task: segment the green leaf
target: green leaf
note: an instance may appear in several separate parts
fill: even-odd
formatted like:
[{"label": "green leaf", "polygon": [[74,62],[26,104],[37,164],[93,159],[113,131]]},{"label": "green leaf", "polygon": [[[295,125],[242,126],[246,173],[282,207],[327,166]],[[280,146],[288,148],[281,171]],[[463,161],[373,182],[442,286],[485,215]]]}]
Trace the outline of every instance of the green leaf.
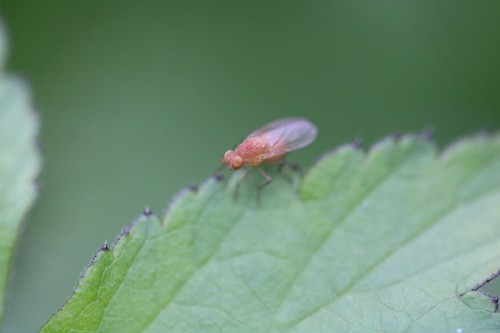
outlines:
[{"label": "green leaf", "polygon": [[174,200],[164,220],[145,214],[120,236],[112,250],[105,247],[99,250],[69,300],[43,327],[42,332],[399,332],[496,332],[500,329],[500,314],[496,313],[495,298],[482,292],[481,285],[498,274],[500,262],[500,135],[475,137],[461,141],[439,155],[434,145],[418,137],[410,135],[383,140],[366,153],[353,146],[344,146],[325,156],[302,178],[293,173],[292,181],[273,173],[274,182],[264,189],[260,206],[255,203],[255,186],[262,181],[255,172],[242,184],[239,200],[233,201],[234,188],[240,174],[236,172],[227,182],[210,179],[197,190],[185,190]]},{"label": "green leaf", "polygon": [[[0,74],[0,323],[3,317],[5,292],[11,267],[15,243],[19,233],[20,225],[28,210],[32,204],[36,195],[35,180],[40,168],[40,158],[35,146],[35,139],[38,127],[37,120],[31,106],[29,92],[23,81],[17,78]],[[3,64],[6,51],[4,34],[0,26],[0,63]]]}]

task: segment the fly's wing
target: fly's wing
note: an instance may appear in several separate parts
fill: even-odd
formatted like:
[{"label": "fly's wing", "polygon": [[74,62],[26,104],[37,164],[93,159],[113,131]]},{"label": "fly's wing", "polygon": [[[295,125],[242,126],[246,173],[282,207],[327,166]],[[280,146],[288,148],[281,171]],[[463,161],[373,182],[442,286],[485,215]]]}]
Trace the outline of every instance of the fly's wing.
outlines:
[{"label": "fly's wing", "polygon": [[269,148],[264,157],[266,159],[285,154],[285,153],[305,147],[315,140],[317,133],[317,129],[312,123],[305,119],[301,118],[285,118],[270,123],[257,130],[250,134],[247,138],[256,137],[261,137],[265,138]]}]

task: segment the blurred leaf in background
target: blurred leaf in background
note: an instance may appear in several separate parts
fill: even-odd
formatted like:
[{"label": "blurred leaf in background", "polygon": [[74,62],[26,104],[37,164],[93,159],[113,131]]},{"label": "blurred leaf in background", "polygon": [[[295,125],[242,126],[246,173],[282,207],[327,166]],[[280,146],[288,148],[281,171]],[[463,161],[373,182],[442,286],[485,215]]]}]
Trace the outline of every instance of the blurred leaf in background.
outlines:
[{"label": "blurred leaf in background", "polygon": [[[7,288],[12,271],[12,264],[16,242],[20,233],[21,224],[33,202],[37,193],[35,181],[40,169],[41,161],[38,151],[35,146],[35,142],[38,131],[38,122],[32,108],[29,91],[24,81],[17,77],[2,72],[0,76],[0,326],[3,320],[5,302],[9,300]],[[3,70],[4,60],[8,49],[3,27],[0,22],[0,70]]]},{"label": "blurred leaf in background", "polygon": [[39,202],[23,238],[17,262],[17,276],[5,326],[5,332],[35,331],[65,299],[88,259],[105,239],[112,239],[147,204],[159,213],[178,189],[193,181],[201,181],[217,167],[219,157],[252,130],[272,120],[287,116],[304,116],[319,126],[319,139],[310,147],[290,157],[307,167],[315,156],[335,145],[360,137],[367,143],[392,131],[403,132],[432,127],[440,144],[483,127],[500,128],[500,82],[498,1],[382,2],[357,1],[303,2],[299,1],[211,2],[159,2],[139,3],[97,0],[74,2],[58,0],[49,4],[35,1],[1,1],[0,10],[9,31],[12,48],[9,69],[23,72],[31,81],[43,125],[41,138],[46,161]]}]

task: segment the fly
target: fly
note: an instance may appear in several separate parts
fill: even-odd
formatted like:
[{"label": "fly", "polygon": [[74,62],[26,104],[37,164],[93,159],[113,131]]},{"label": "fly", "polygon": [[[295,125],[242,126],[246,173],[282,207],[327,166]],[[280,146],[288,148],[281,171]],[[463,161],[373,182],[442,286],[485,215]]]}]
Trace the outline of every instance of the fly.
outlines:
[{"label": "fly", "polygon": [[238,181],[238,187],[248,173],[248,167],[255,167],[266,180],[258,186],[257,199],[258,201],[260,191],[273,180],[260,166],[262,164],[283,164],[286,153],[305,147],[314,141],[317,135],[317,129],[312,123],[305,119],[301,118],[284,118],[267,124],[248,135],[234,150],[228,150],[220,161],[230,170],[236,170],[246,166],[247,168]]}]

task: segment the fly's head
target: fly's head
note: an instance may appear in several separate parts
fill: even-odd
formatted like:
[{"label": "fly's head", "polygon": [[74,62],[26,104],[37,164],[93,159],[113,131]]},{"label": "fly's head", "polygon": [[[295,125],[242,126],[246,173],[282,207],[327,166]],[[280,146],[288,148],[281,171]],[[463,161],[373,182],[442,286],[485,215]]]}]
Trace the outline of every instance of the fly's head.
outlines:
[{"label": "fly's head", "polygon": [[219,161],[224,164],[225,164],[227,168],[231,170],[235,170],[240,168],[243,166],[244,162],[243,158],[237,154],[234,150],[228,150],[224,155],[224,157]]}]

